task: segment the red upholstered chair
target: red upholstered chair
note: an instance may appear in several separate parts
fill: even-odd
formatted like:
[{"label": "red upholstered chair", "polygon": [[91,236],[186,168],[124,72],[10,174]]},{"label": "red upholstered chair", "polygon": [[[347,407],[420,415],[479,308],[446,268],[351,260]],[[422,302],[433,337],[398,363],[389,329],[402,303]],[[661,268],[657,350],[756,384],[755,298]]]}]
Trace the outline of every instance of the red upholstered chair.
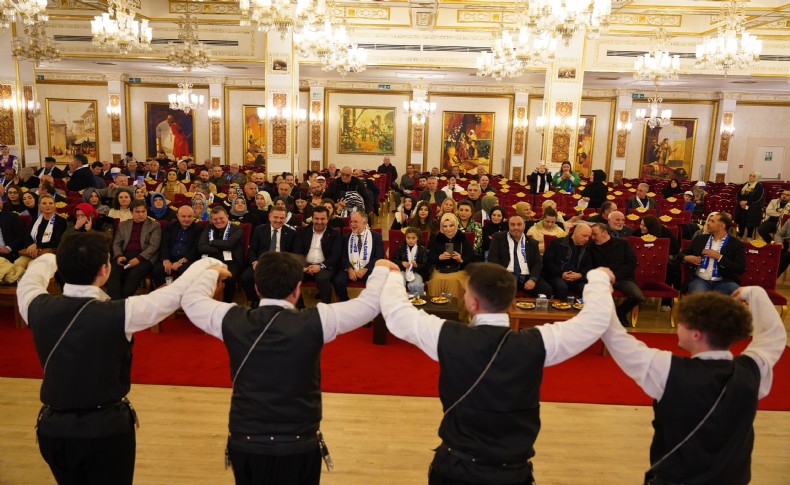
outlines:
[{"label": "red upholstered chair", "polygon": [[652,215],[657,217],[657,210],[655,209],[629,209],[628,211],[628,215],[635,214],[633,215],[638,215],[640,218],[647,215]]},{"label": "red upholstered chair", "polygon": [[405,234],[400,230],[394,229],[390,229],[388,235],[388,251],[387,258],[393,258],[400,244],[405,238]]},{"label": "red upholstered chair", "polygon": [[[637,264],[634,276],[637,284],[647,298],[659,298],[657,309],[657,313],[660,312],[661,298],[671,298],[677,304],[678,296],[678,290],[665,283],[668,263],[669,239],[663,238],[656,239],[652,236],[644,236],[642,237],[629,237],[628,241],[637,257]],[[638,317],[639,309],[637,305],[632,314],[632,324],[635,328]],[[676,305],[673,305],[673,310],[670,315],[670,323],[674,328],[674,312]]]},{"label": "red upholstered chair", "polygon": [[660,206],[662,212],[667,211],[671,209],[677,209],[682,211],[685,205],[685,201],[682,195],[677,196],[679,197],[671,197],[663,200]]},{"label": "red upholstered chair", "polygon": [[544,248],[548,248],[549,243],[553,240],[557,238],[557,236],[548,234],[544,234]]},{"label": "red upholstered chair", "polygon": [[777,273],[783,245],[773,243],[767,244],[760,240],[750,242],[745,244],[746,260],[746,270],[740,277],[740,286],[760,286],[766,291],[773,304],[781,307],[781,318],[786,315],[788,307],[787,299],[776,291]]},{"label": "red upholstered chair", "polygon": [[474,232],[464,232],[464,233],[468,240],[471,247],[474,248],[475,241],[476,235]]}]

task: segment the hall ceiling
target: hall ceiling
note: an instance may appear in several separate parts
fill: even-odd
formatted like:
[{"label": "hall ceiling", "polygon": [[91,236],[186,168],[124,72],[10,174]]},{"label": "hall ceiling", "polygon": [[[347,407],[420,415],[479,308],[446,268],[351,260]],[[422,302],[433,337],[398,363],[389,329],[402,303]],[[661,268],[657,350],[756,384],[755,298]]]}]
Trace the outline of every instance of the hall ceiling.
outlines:
[{"label": "hall ceiling", "polygon": [[[537,70],[516,79],[506,79],[501,82],[475,76],[475,61],[481,51],[489,49],[494,35],[503,26],[513,26],[515,0],[482,1],[474,0],[351,1],[337,1],[337,7],[353,27],[352,38],[368,50],[369,66],[367,71],[342,78],[335,72],[324,72],[312,59],[300,59],[300,78],[326,82],[416,82],[422,73],[430,84],[511,85],[543,86],[545,71]],[[612,4],[614,17],[608,33],[586,43],[585,88],[640,89],[640,85],[632,85],[630,72],[636,55],[651,48],[651,35],[661,26],[671,37],[669,51],[683,55],[681,80],[667,89],[710,89],[744,92],[763,91],[790,93],[790,0],[755,0],[744,2],[749,31],[764,40],[763,59],[752,76],[730,74],[727,78],[712,72],[698,72],[692,69],[694,46],[703,35],[715,33],[720,9],[728,2],[723,0],[614,0]],[[49,0],[50,19],[47,28],[59,44],[65,58],[61,62],[41,65],[40,70],[45,76],[50,73],[119,73],[137,77],[154,76],[178,76],[181,72],[165,65],[167,43],[178,39],[176,19],[185,12],[193,13],[201,24],[200,39],[211,45],[214,62],[208,69],[193,71],[192,76],[263,79],[264,73],[265,36],[251,28],[238,26],[239,16],[238,0],[130,0],[138,15],[149,19],[154,38],[152,52],[123,57],[94,46],[90,43],[89,19],[106,9],[106,0]]]}]

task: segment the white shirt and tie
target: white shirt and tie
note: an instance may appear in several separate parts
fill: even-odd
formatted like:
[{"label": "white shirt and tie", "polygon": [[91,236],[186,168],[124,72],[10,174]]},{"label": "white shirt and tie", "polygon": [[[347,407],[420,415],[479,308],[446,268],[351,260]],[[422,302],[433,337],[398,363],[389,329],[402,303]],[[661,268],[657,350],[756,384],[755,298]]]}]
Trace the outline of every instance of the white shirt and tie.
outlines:
[{"label": "white shirt and tie", "polygon": [[269,251],[280,252],[280,240],[282,229],[272,228],[270,239],[270,246]]},{"label": "white shirt and tie", "polygon": [[[508,235],[507,240],[508,241],[509,253],[511,256],[507,269],[510,273],[515,273],[514,266],[514,256],[518,258],[519,266],[519,274],[524,275],[529,275],[529,267],[526,258],[526,236],[522,235],[520,240],[516,243],[511,235]],[[522,244],[524,244],[524,249],[522,252]]]}]

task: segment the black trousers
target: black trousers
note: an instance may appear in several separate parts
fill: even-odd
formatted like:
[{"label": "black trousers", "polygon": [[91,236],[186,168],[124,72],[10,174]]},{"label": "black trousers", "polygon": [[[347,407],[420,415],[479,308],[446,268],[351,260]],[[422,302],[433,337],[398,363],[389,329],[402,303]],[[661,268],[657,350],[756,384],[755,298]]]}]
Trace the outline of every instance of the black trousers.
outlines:
[{"label": "black trousers", "polygon": [[128,269],[123,269],[123,267],[113,263],[110,275],[106,283],[107,293],[113,299],[122,299],[134,295],[143,279],[148,275],[152,268],[152,264],[147,260],[141,262],[135,266]]},{"label": "black trousers", "polygon": [[583,290],[587,282],[586,278],[581,278],[571,282],[565,280],[561,277],[549,277],[547,279],[553,291],[553,298],[560,300],[565,300],[570,292],[573,292],[577,297],[581,298],[583,294]]},{"label": "black trousers", "polygon": [[[349,276],[347,271],[343,270],[338,270],[333,280],[333,285],[339,301],[347,301],[351,298],[349,298],[347,285],[349,284],[350,280]],[[370,274],[369,270],[362,279],[356,281],[366,282]]]},{"label": "black trousers", "polygon": [[769,221],[763,222],[758,226],[757,231],[758,233],[765,242],[770,243],[773,241],[772,234],[777,231],[778,220],[773,221]]},{"label": "black trousers", "polygon": [[233,302],[237,284],[241,272],[239,263],[235,261],[223,261],[227,266],[228,271],[233,275],[224,281],[225,285],[223,292],[223,301],[227,303],[231,303]]},{"label": "black trousers", "polygon": [[545,294],[548,298],[552,293],[552,288],[543,278],[539,277],[533,289],[528,291],[523,289],[526,282],[529,278],[529,275],[519,275],[513,274],[516,279],[517,286],[517,290],[521,291],[525,291],[531,297],[536,297],[540,294]]},{"label": "black trousers", "polygon": [[333,287],[332,283],[333,271],[326,269],[324,269],[313,275],[310,275],[304,272],[303,281],[314,281],[320,294],[321,303],[326,303],[328,304],[332,302],[332,291]]},{"label": "black trousers", "polygon": [[[458,480],[447,478],[443,476],[438,473],[432,468],[429,473],[429,485],[488,485],[481,482],[472,482],[468,481]],[[527,479],[529,480],[517,483],[509,484],[507,485],[535,485],[533,479]]]},{"label": "black trousers", "polygon": [[251,304],[252,308],[257,308],[258,306],[259,299],[255,290],[254,275],[254,269],[250,266],[245,269],[242,273],[240,279],[240,283],[250,304]]},{"label": "black trousers", "polygon": [[316,485],[320,484],[321,468],[321,455],[317,446],[314,451],[300,454],[280,456],[251,454],[229,448],[228,453],[233,469],[236,485]]},{"label": "black trousers", "polygon": [[56,438],[39,434],[38,439],[41,455],[48,464],[59,485],[132,485],[135,465],[136,437],[134,431],[126,434],[101,438]]},{"label": "black trousers", "polygon": [[154,283],[157,288],[163,286],[165,283],[165,277],[170,276],[175,279],[182,275],[189,267],[192,263],[187,263],[179,267],[178,270],[171,270],[171,275],[166,275],[162,261],[153,266],[152,272]]}]

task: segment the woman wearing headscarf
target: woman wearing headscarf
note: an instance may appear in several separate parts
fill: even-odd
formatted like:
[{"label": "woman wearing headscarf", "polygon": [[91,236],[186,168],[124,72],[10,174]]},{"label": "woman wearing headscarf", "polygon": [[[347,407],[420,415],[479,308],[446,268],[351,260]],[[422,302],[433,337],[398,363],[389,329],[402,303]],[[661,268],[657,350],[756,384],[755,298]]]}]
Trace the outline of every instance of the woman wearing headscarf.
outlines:
[{"label": "woman wearing headscarf", "polygon": [[82,197],[83,202],[90,204],[98,214],[102,216],[106,216],[110,212],[110,207],[102,204],[100,195],[96,189],[92,187],[89,187],[84,190]]},{"label": "woman wearing headscarf", "polygon": [[401,230],[408,225],[410,220],[415,214],[415,200],[413,196],[408,195],[404,195],[400,204],[395,212],[391,229],[394,230]]},{"label": "woman wearing headscarf", "polygon": [[489,220],[483,224],[482,248],[486,255],[487,256],[491,240],[496,233],[509,230],[508,222],[505,216],[506,212],[503,207],[496,205],[490,209],[489,216]]},{"label": "woman wearing headscarf", "polygon": [[442,293],[452,293],[453,297],[458,298],[459,316],[462,322],[468,318],[468,314],[463,303],[465,275],[463,270],[473,257],[473,250],[465,234],[458,230],[458,218],[453,214],[443,214],[440,223],[440,231],[431,242],[429,250],[429,259],[434,268],[428,286],[428,291],[431,296],[438,296]]},{"label": "woman wearing headscarf", "polygon": [[271,206],[272,202],[270,194],[267,191],[263,190],[257,193],[255,197],[255,203],[254,207],[250,207],[248,208],[250,211],[255,213],[260,221],[268,221],[268,213]]},{"label": "woman wearing headscarf", "polygon": [[86,201],[76,205],[68,221],[68,226],[64,234],[64,238],[68,237],[75,233],[84,233],[92,230],[97,231],[101,231],[101,227],[98,223],[101,217],[92,205]]},{"label": "woman wearing headscarf", "polygon": [[234,200],[234,204],[229,213],[229,220],[238,222],[239,223],[246,223],[251,225],[253,229],[262,223],[256,214],[248,210],[245,198],[243,197],[238,197]]},{"label": "woman wearing headscarf", "polygon": [[233,206],[234,202],[237,197],[244,197],[243,189],[237,184],[231,184],[228,189],[228,193],[226,197],[222,202],[222,204],[226,209],[229,213]]},{"label": "woman wearing headscarf", "polygon": [[205,196],[200,192],[195,192],[193,197],[191,203],[195,216],[195,221],[208,221],[209,219],[208,203]]},{"label": "woman wearing headscarf", "polygon": [[481,200],[481,209],[476,215],[475,213],[475,218],[484,224],[490,219],[491,210],[498,205],[498,199],[493,195],[484,195]]},{"label": "woman wearing headscarf", "polygon": [[674,179],[670,179],[669,185],[662,190],[662,196],[666,199],[671,197],[678,198],[684,192],[682,188],[678,179],[672,178]]},{"label": "woman wearing headscarf", "polygon": [[582,190],[581,195],[582,199],[588,203],[587,207],[592,208],[599,209],[605,200],[608,193],[608,187],[606,184],[606,175],[605,171],[598,169],[592,171],[593,178],[591,183],[590,183]]},{"label": "woman wearing headscarf", "polygon": [[150,197],[150,204],[148,208],[148,213],[150,217],[158,221],[163,220],[168,221],[176,217],[176,211],[167,206],[167,200],[164,194],[157,192],[153,192]]},{"label": "woman wearing headscarf", "polygon": [[354,191],[348,191],[341,200],[342,210],[339,217],[349,217],[356,212],[365,212],[365,207],[364,200],[358,192]]},{"label": "woman wearing headscarf", "polygon": [[764,189],[760,181],[762,175],[758,172],[753,172],[749,174],[748,180],[737,193],[737,197],[738,204],[735,211],[734,219],[738,226],[738,236],[752,238],[754,231],[760,223],[762,217]]}]

